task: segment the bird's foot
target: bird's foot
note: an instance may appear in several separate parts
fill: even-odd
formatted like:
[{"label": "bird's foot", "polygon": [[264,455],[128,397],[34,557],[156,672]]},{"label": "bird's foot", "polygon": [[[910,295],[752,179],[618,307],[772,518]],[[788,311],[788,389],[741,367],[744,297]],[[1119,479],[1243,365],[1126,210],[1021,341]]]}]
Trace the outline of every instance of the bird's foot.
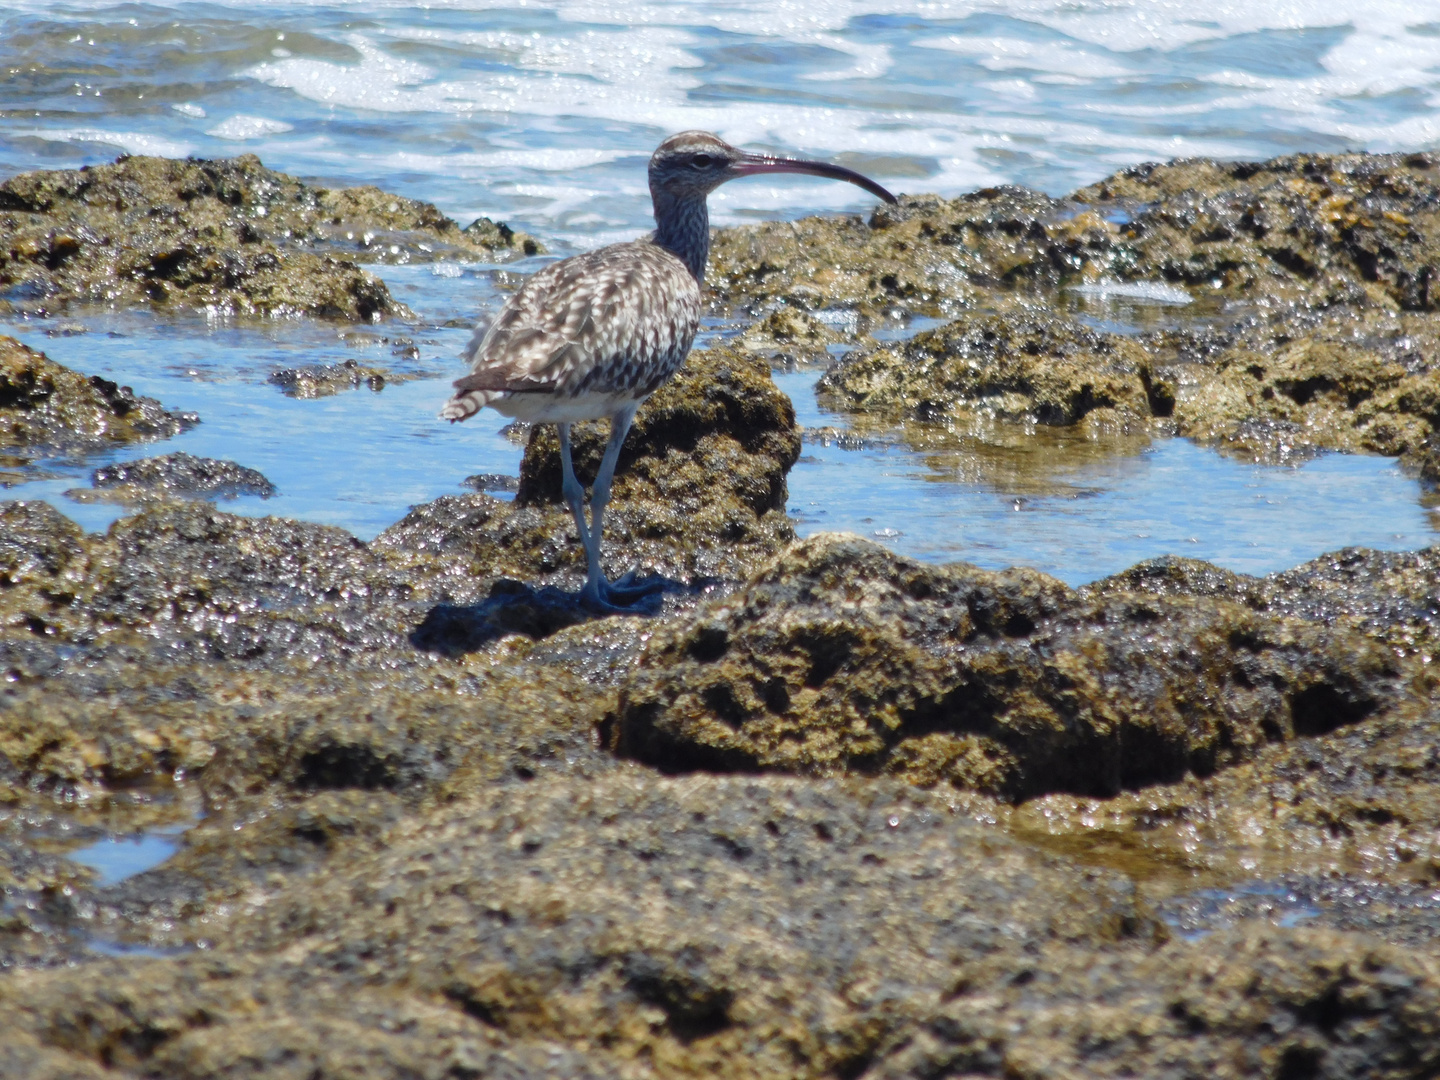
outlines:
[{"label": "bird's foot", "polygon": [[679,583],[658,575],[652,575],[637,581],[637,571],[632,570],[614,582],[608,582],[602,578],[587,583],[581,594],[581,602],[587,609],[604,614],[649,614],[659,605],[645,602],[657,598],[662,593],[682,587]]}]

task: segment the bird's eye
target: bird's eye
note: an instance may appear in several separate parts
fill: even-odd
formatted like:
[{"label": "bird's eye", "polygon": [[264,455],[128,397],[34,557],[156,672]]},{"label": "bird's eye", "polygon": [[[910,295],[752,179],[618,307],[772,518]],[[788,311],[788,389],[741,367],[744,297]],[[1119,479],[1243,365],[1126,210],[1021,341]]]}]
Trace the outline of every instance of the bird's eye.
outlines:
[{"label": "bird's eye", "polygon": [[693,157],[691,160],[692,167],[698,169],[704,169],[710,167],[713,159],[708,155],[704,154],[700,154]]}]

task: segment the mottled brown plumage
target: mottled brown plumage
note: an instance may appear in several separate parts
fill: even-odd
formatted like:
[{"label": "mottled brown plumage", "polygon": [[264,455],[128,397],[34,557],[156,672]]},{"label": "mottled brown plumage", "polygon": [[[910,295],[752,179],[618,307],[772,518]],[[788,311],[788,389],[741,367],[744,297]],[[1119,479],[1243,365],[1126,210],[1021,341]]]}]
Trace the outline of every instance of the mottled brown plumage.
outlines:
[{"label": "mottled brown plumage", "polygon": [[672,375],[687,355],[699,324],[701,286],[675,254],[649,240],[614,245],[553,264],[534,274],[507,303],[491,325],[476,335],[463,355],[472,365],[472,374],[456,382],[456,393],[443,415],[462,420],[487,404],[527,422],[567,422],[613,415],[618,401],[642,401]]},{"label": "mottled brown plumage", "polygon": [[[649,161],[649,180],[657,227],[651,236],[569,258],[538,271],[509,299],[490,326],[478,329],[464,354],[473,372],[455,383],[456,392],[440,414],[451,421],[462,421],[486,406],[528,423],[556,422],[560,438],[565,494],[587,553],[588,573],[583,600],[599,610],[614,610],[638,591],[606,582],[600,564],[601,521],[619,451],[637,407],[681,366],[698,330],[703,278],[709,244],[707,194],[729,179],[766,172],[799,172],[852,182],[893,203],[895,197],[868,178],[840,166],[745,153],[706,132],[687,132],[665,139]],[[611,437],[592,491],[590,523],[585,520],[583,489],[573,475],[570,450],[570,424],[604,417],[611,418]]]}]

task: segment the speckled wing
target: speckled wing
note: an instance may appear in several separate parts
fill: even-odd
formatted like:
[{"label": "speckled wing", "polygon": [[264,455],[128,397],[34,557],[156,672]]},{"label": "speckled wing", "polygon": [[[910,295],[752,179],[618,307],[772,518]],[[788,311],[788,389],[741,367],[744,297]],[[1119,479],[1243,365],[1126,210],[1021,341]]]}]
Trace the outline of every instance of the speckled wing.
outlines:
[{"label": "speckled wing", "polygon": [[535,393],[562,399],[632,397],[639,401],[659,387],[685,360],[698,327],[701,297],[699,285],[679,257],[652,243],[641,241],[610,246],[555,263],[536,273],[508,300],[492,324],[477,333],[463,354],[471,364],[473,373],[455,382],[456,392],[440,413],[449,420],[463,420],[502,395]]}]

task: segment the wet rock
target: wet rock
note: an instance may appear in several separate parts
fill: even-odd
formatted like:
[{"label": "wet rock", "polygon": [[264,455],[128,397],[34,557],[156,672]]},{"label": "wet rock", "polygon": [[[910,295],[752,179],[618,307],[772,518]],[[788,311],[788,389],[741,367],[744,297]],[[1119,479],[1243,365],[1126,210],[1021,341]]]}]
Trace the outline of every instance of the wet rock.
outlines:
[{"label": "wet rock", "polygon": [[337,528],[272,518],[254,519],[223,514],[204,502],[170,503],[118,521],[92,550],[79,609],[100,625],[143,627],[149,636],[168,640],[170,648],[216,659],[246,659],[263,666],[305,656],[331,657],[378,648],[398,637],[400,628],[373,619],[379,606],[411,593],[356,538]]},{"label": "wet rock", "polygon": [[389,382],[405,382],[416,375],[398,375],[387,368],[365,365],[351,358],[336,364],[316,365],[276,370],[267,377],[267,382],[280,387],[287,396],[305,399],[324,397],[363,386],[378,392]]},{"label": "wet rock", "polygon": [[513,493],[518,490],[519,482],[518,477],[499,474],[484,473],[466,477],[461,482],[462,486],[467,487],[478,492]]},{"label": "wet rock", "polygon": [[[1207,777],[1195,777],[1102,801],[1053,794],[1018,807],[1008,826],[1013,834],[1032,837],[1052,851],[1074,854],[1102,865],[1133,867],[1154,878],[1159,893],[1302,874],[1329,879],[1344,875],[1400,886],[1412,884],[1435,890],[1440,874],[1440,753],[1440,717],[1431,705],[1410,704],[1320,736],[1265,747],[1250,761]],[[1434,700],[1433,678],[1422,676],[1416,693]]]},{"label": "wet rock", "polygon": [[899,206],[878,208],[867,221],[855,216],[821,217],[716,230],[707,281],[724,304],[755,309],[782,304],[805,312],[841,307],[872,319],[897,308],[927,315],[949,314],[980,300],[988,289],[1055,283],[1085,267],[1091,251],[1109,253],[1114,227],[1093,212],[1067,213],[1061,202],[1016,186],[983,190],[951,201],[932,196],[902,196]]},{"label": "wet rock", "polygon": [[83,533],[79,526],[46,503],[35,501],[0,501],[0,587],[6,590],[33,585],[53,585],[71,566],[84,558]]},{"label": "wet rock", "polygon": [[134,394],[132,390],[98,376],[87,376],[54,362],[10,337],[0,337],[0,448],[22,448],[30,454],[82,453],[129,442],[154,440],[174,435],[200,422],[196,414],[168,411],[156,400]]},{"label": "wet rock", "polygon": [[[835,408],[956,423],[976,411],[1026,422],[1071,423],[1094,412],[1101,426],[1123,427],[1129,417],[1166,419],[1165,429],[1265,462],[1296,461],[1329,450],[1396,455],[1429,482],[1440,477],[1430,357],[1440,345],[1440,327],[1429,287],[1440,255],[1440,182],[1429,154],[1294,155],[1258,164],[1195,160],[1137,166],[1059,201],[1019,189],[991,189],[953,200],[918,195],[876,210],[869,220],[826,218],[718,231],[713,251],[715,287],[723,305],[755,313],[846,311],[864,322],[899,313],[962,316],[958,322],[901,346],[872,347],[847,357],[823,384]],[[1108,281],[1151,282],[1187,290],[1207,312],[1193,324],[1120,338],[1086,329],[1049,313],[1067,302],[1059,287]]]},{"label": "wet rock", "polygon": [[[476,651],[488,643],[509,634],[521,634],[534,639],[546,638],[567,627],[587,621],[588,617],[576,594],[565,592],[552,586],[536,589],[521,582],[501,578],[494,584],[486,601],[473,606],[436,605],[411,635],[410,641],[419,649],[454,656]],[[649,613],[642,608],[637,614]]]},{"label": "wet rock", "polygon": [[1059,201],[1015,186],[987,189],[949,201],[932,195],[904,196],[898,206],[878,207],[869,219],[828,217],[717,230],[710,272],[716,291],[731,305],[791,304],[810,311],[841,305],[875,315],[890,304],[931,315],[975,302],[983,291],[1055,286],[1074,280],[1162,280],[1234,297],[1263,298],[1321,306],[1342,302],[1429,311],[1440,233],[1435,162],[1425,154],[1306,154],[1253,163],[1193,160],[1135,166]]},{"label": "wet rock", "polygon": [[1230,572],[1201,561],[1166,556],[1145,562],[1080,590],[1083,594],[1096,597],[1142,591],[1168,596],[1222,597],[1264,611],[1331,626],[1343,626],[1389,646],[1402,656],[1417,656],[1425,663],[1440,650],[1437,621],[1440,617],[1440,554],[1433,548],[1412,552],[1391,552],[1349,547],[1263,579]]},{"label": "wet rock", "polygon": [[79,501],[109,501],[125,503],[142,503],[178,497],[189,498],[233,499],[243,495],[269,498],[276,493],[275,486],[258,471],[232,462],[196,457],[183,452],[102,467],[92,473],[92,490],[77,489],[66,493]]},{"label": "wet rock", "polygon": [[1292,311],[1236,330],[1230,342],[1208,353],[1201,368],[1172,367],[1178,388],[1173,415],[1178,432],[1257,460],[1283,461],[1327,450],[1379,453],[1400,458],[1422,473],[1433,456],[1437,412],[1434,374],[1428,358],[1440,343],[1440,324],[1431,316],[1343,306],[1317,315]]},{"label": "wet rock", "polygon": [[546,250],[536,239],[526,234],[516,232],[503,222],[496,222],[486,217],[479,217],[461,231],[471,244],[494,251],[512,251],[528,256],[544,254]]},{"label": "wet rock", "polygon": [[943,781],[1018,801],[1056,790],[1106,795],[1195,773],[1205,775],[1251,757],[1271,742],[1327,733],[1393,707],[1403,692],[1394,654],[1361,637],[1220,600],[1116,593],[1089,604],[1052,579],[1031,571],[986,572],[960,564],[938,568],[904,559],[858,537],[818,536],[793,546],[732,597],[701,610],[694,622],[656,633],[622,691],[611,737],[617,751],[667,769],[776,769],[825,775],[892,773],[927,785]]},{"label": "wet rock", "polygon": [[369,321],[405,312],[382,282],[356,265],[357,261],[456,255],[491,259],[540,250],[532,239],[504,228],[464,231],[429,205],[367,188],[328,191],[265,168],[253,154],[231,159],[180,161],[149,157],[122,157],[111,165],[21,174],[0,185],[0,283],[12,307],[43,315],[74,303],[200,307],[221,312],[276,316],[300,314],[326,318]]},{"label": "wet rock", "polygon": [[977,977],[908,1038],[882,1053],[866,1075],[887,1078],[949,1074],[1081,1075],[1089,1077],[1191,1075],[1372,1077],[1422,1075],[1437,1066],[1437,969],[1432,959],[1335,933],[1266,930],[1219,935],[1202,949],[1176,941],[1146,956],[1113,954],[1088,959],[1047,955],[1025,969],[1027,977],[993,981]]},{"label": "wet rock", "polygon": [[749,326],[742,339],[743,346],[764,355],[776,364],[827,363],[832,359],[827,347],[846,341],[845,335],[806,312],[792,307],[783,306]]},{"label": "wet rock", "polygon": [[940,422],[968,412],[1008,420],[1024,420],[1051,425],[1073,425],[1099,409],[1138,420],[1167,415],[1173,404],[1154,376],[1149,355],[1133,341],[1038,313],[1028,316],[968,315],[939,329],[922,333],[899,346],[850,353],[823,376],[816,390],[826,405],[846,410]]},{"label": "wet rock", "polygon": [[1079,202],[1131,199],[1148,203],[1118,234],[1113,265],[1178,282],[1203,285],[1234,295],[1297,299],[1316,305],[1363,300],[1415,310],[1434,309],[1430,283],[1440,256],[1440,179],[1434,158],[1425,154],[1299,154],[1260,163],[1217,162],[1203,159],[1135,166],[1074,195]]},{"label": "wet rock", "polygon": [[238,1058],[291,1042],[268,1018],[291,1017],[283,1031],[364,1030],[367,1041],[316,1040],[292,1055],[307,1069],[339,1069],[360,1044],[417,1074],[442,1070],[464,1038],[512,1051],[540,1041],[589,1052],[598,1063],[650,1061],[658,1075],[681,1071],[815,1076],[858,1071],[879,1046],[942,1004],[962,969],[1046,948],[1148,947],[1157,926],[1119,875],[1079,871],[1009,842],[951,810],[944,801],[890,782],[854,788],[789,778],[689,778],[677,781],[627,771],[576,785],[539,779],[521,787],[485,788],[396,824],[373,844],[341,840],[347,857],[203,930],[212,948],[199,955],[94,965],[86,973],[28,973],[1,983],[3,1025],[89,1062],[110,1046],[134,1046],[129,1031],[155,1031],[132,1066],[176,1076],[216,1076]]}]

